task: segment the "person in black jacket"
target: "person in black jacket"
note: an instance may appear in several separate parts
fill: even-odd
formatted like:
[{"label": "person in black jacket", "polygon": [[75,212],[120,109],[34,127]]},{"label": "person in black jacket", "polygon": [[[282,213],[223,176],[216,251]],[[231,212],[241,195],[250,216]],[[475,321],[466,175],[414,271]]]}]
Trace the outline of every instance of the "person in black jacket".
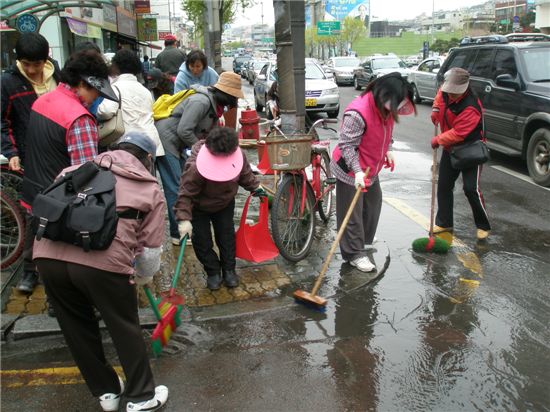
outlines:
[{"label": "person in black jacket", "polygon": [[[25,163],[26,143],[26,133],[32,106],[38,97],[55,89],[60,80],[60,71],[57,63],[49,58],[49,43],[42,35],[34,33],[23,33],[19,38],[15,45],[16,55],[16,64],[7,70],[1,77],[1,152],[9,161],[9,169],[19,172]],[[17,287],[21,292],[32,293],[38,281],[38,276],[32,258],[32,235],[24,248],[24,273]]]}]

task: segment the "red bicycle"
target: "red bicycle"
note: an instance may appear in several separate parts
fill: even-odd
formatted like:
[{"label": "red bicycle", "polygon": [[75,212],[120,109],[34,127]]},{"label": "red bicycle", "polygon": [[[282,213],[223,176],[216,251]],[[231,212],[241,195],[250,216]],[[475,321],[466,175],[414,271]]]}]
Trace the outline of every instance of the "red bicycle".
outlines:
[{"label": "red bicycle", "polygon": [[283,257],[294,262],[302,260],[309,252],[312,246],[315,227],[315,210],[319,215],[320,219],[326,224],[333,212],[334,190],[336,180],[332,175],[330,168],[330,140],[320,140],[316,127],[321,127],[326,130],[337,131],[327,125],[337,123],[337,119],[319,119],[312,126],[308,134],[304,135],[285,135],[278,127],[274,126],[275,133],[265,137],[271,168],[274,170],[283,172],[276,189],[271,208],[271,229],[274,241]]},{"label": "red bicycle", "polygon": [[2,158],[1,169],[1,183],[0,187],[1,207],[1,213],[0,217],[1,221],[0,232],[0,251],[1,255],[0,268],[5,269],[17,261],[23,251],[25,230],[25,211],[19,203],[22,185],[22,173],[9,170],[5,158]]}]

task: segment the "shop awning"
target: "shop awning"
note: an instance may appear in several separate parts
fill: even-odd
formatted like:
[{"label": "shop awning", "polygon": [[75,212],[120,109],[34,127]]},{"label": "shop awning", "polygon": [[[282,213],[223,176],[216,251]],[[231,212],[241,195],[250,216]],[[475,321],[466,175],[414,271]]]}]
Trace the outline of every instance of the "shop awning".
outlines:
[{"label": "shop awning", "polygon": [[77,7],[100,8],[105,4],[113,5],[113,0],[58,0],[54,1],[50,0],[2,0],[1,3],[0,16],[0,20],[8,20],[16,18],[19,14],[29,13],[33,14],[39,12],[46,12],[44,16],[41,16],[40,22],[42,23],[45,19],[53,14],[64,11],[68,7]]}]

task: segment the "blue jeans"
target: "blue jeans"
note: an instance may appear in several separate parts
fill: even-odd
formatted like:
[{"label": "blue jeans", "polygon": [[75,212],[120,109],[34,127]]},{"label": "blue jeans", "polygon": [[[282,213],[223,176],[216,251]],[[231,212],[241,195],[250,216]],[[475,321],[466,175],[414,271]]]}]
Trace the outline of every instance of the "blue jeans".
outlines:
[{"label": "blue jeans", "polygon": [[178,226],[173,209],[177,199],[178,192],[181,175],[186,161],[182,158],[178,158],[172,154],[166,152],[166,154],[157,158],[156,162],[163,186],[166,201],[169,220],[170,236],[174,238],[179,238]]}]

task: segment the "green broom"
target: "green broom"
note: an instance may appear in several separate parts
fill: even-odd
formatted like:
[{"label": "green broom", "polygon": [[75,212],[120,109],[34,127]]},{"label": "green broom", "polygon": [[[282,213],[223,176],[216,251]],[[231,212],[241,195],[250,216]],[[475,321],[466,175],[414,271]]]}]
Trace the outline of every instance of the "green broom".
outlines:
[{"label": "green broom", "polygon": [[[432,183],[431,206],[430,220],[429,237],[427,238],[419,238],[413,241],[412,246],[413,251],[421,253],[430,252],[443,254],[448,252],[450,245],[444,240],[434,236],[433,232],[434,222],[434,215],[436,186],[437,152],[437,147],[433,151],[432,174]],[[435,127],[435,134],[437,134],[437,124]]]}]

